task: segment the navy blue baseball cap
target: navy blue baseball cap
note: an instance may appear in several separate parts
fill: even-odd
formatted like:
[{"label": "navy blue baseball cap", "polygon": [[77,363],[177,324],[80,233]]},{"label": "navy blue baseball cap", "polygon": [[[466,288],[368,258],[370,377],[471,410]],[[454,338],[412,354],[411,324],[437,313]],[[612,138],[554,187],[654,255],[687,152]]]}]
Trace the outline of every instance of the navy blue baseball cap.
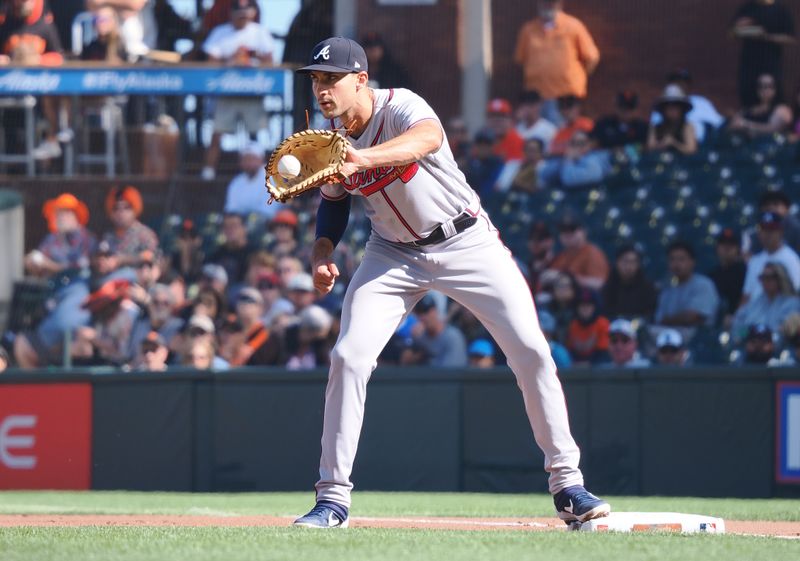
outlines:
[{"label": "navy blue baseball cap", "polygon": [[354,40],[343,37],[331,37],[318,43],[312,51],[309,65],[296,70],[296,73],[308,73],[314,71],[342,73],[356,73],[368,70],[368,61],[363,47]]}]

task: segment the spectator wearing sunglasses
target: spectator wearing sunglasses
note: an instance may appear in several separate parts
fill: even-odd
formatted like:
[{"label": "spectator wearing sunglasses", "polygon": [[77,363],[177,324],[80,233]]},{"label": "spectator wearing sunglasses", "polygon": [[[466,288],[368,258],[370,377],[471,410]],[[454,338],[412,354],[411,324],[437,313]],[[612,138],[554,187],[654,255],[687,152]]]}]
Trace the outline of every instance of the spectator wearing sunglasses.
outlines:
[{"label": "spectator wearing sunglasses", "polygon": [[794,312],[800,312],[800,300],[797,296],[785,267],[778,262],[772,261],[765,264],[758,278],[761,284],[762,290],[759,295],[739,308],[733,317],[731,332],[735,340],[741,340],[746,334],[748,326],[763,322],[772,332],[778,332],[786,318]]}]

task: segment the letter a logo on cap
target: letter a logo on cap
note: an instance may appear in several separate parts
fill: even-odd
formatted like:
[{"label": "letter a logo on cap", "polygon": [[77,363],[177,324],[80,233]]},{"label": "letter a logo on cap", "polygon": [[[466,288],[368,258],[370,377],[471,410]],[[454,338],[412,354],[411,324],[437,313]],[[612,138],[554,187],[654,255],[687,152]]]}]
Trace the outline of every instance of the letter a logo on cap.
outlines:
[{"label": "letter a logo on cap", "polygon": [[313,56],[313,60],[318,60],[321,56],[323,60],[329,60],[330,56],[330,45],[324,45],[317,54]]}]

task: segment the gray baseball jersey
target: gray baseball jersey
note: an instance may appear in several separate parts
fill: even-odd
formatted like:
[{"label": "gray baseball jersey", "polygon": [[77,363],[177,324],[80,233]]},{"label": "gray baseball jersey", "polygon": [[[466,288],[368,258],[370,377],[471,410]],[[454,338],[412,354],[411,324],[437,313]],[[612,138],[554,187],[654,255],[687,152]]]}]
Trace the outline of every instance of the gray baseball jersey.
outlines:
[{"label": "gray baseball jersey", "polygon": [[[332,501],[350,507],[352,485],[350,478],[362,425],[367,384],[380,353],[404,317],[429,290],[438,290],[468,308],[485,325],[506,355],[520,387],[536,442],[545,454],[545,469],[550,475],[549,486],[552,493],[584,481],[578,466],[580,453],[570,433],[566,405],[549,346],[541,330],[529,288],[510,253],[457,166],[445,138],[440,149],[412,164],[364,171],[351,176],[345,183],[322,187],[323,196],[333,200],[348,196],[363,196],[373,229],[362,261],[347,288],[343,306],[340,336],[333,350],[327,389],[317,499]],[[408,90],[374,90],[374,113],[360,137],[351,140],[356,148],[366,148],[395,138],[422,120],[440,120],[424,100]],[[446,240],[419,247],[409,243],[424,238],[441,225],[448,225]],[[478,220],[460,233],[453,226],[453,220],[464,212]]]},{"label": "gray baseball jersey", "polygon": [[[448,143],[444,142],[439,150],[417,162],[405,166],[377,168],[356,173],[341,183],[323,186],[322,196],[335,200],[349,195],[364,196],[367,215],[375,233],[385,240],[407,242],[424,238],[439,225],[469,209],[476,214],[480,204],[477,194],[470,188],[452,156]],[[438,117],[423,99],[409,90],[374,90],[374,114],[359,138],[349,138],[356,149],[367,148],[398,136],[419,122],[426,120],[438,121]],[[331,128],[344,128],[343,124],[334,122]]]}]

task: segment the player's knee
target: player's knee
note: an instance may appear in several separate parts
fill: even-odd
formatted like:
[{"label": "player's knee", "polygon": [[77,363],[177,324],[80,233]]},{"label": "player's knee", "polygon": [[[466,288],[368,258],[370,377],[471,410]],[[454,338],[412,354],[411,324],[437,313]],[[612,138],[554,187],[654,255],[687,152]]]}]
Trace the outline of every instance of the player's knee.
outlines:
[{"label": "player's knee", "polygon": [[368,356],[356,346],[346,345],[340,343],[335,346],[331,353],[332,372],[363,373],[364,376],[369,376],[376,365],[376,358]]},{"label": "player's knee", "polygon": [[523,345],[515,352],[513,351],[507,354],[511,367],[531,368],[535,370],[542,369],[550,369],[555,370],[555,366],[552,357],[549,346],[535,345]]}]

